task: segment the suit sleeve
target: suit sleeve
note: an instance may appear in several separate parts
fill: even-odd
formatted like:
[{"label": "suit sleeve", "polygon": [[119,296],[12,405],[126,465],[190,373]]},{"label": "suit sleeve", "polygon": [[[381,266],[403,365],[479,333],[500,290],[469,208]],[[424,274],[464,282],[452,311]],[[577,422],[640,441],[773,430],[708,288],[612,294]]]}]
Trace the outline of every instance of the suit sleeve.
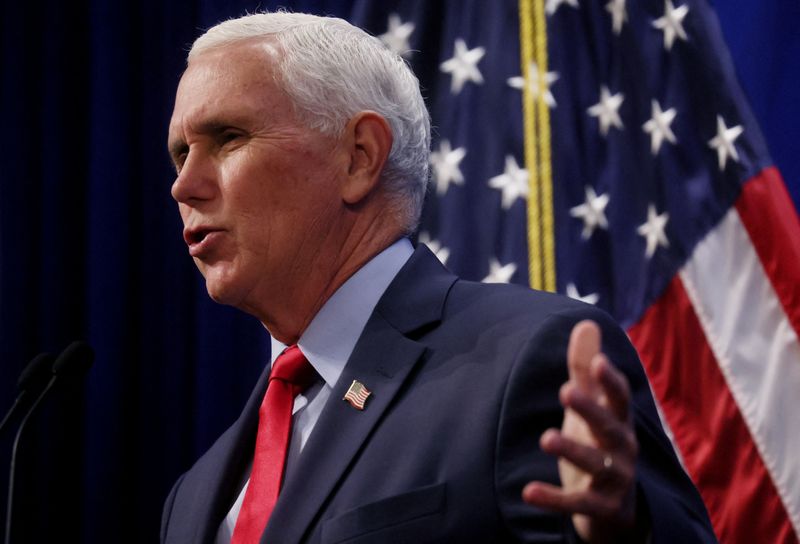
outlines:
[{"label": "suit sleeve", "polygon": [[716,542],[704,505],[697,492],[680,465],[668,440],[662,430],[648,384],[635,350],[622,330],[604,313],[592,307],[577,307],[554,314],[535,327],[526,344],[521,348],[509,374],[498,426],[495,481],[499,511],[515,540],[522,542],[547,541],[574,541],[575,537],[569,516],[556,514],[525,504],[521,499],[521,490],[532,479],[559,484],[557,460],[539,449],[539,438],[547,428],[560,427],[563,417],[563,410],[558,399],[559,388],[567,380],[566,353],[571,328],[580,320],[592,319],[601,326],[603,337],[603,350],[609,358],[626,376],[631,386],[633,419],[640,451],[636,467],[636,480],[639,514],[646,517],[652,544]]}]

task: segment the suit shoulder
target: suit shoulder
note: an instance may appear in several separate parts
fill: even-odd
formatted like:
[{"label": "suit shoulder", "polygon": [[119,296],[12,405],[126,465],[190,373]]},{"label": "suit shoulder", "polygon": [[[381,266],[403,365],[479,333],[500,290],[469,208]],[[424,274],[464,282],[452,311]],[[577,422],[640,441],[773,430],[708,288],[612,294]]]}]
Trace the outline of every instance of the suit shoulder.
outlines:
[{"label": "suit shoulder", "polygon": [[564,295],[536,290],[521,285],[511,284],[488,284],[463,280],[459,280],[453,285],[446,306],[453,311],[474,311],[493,319],[505,317],[510,319],[517,315],[525,315],[539,320],[557,314],[584,316],[587,318],[604,320],[611,319],[605,312],[592,305],[570,298]]},{"label": "suit shoulder", "polygon": [[525,343],[532,341],[541,345],[560,346],[564,356],[571,331],[575,324],[583,320],[591,320],[597,323],[601,330],[604,349],[613,360],[639,361],[625,333],[614,319],[603,310],[592,305],[558,294],[534,290],[524,286],[508,284],[488,284],[459,280],[453,286],[447,298],[442,324],[448,329],[464,336],[479,335],[489,332],[504,341]]}]

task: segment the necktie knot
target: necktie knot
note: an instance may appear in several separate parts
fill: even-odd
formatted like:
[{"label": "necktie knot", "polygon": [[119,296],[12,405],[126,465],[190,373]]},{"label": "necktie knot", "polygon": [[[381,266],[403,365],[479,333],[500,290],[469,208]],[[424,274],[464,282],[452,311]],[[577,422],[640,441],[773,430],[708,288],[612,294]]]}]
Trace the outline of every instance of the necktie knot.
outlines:
[{"label": "necktie knot", "polygon": [[313,367],[308,361],[298,346],[296,344],[289,347],[280,355],[276,359],[272,367],[269,380],[280,380],[291,384],[295,395],[301,393],[311,385],[316,380],[317,376],[316,372]]}]

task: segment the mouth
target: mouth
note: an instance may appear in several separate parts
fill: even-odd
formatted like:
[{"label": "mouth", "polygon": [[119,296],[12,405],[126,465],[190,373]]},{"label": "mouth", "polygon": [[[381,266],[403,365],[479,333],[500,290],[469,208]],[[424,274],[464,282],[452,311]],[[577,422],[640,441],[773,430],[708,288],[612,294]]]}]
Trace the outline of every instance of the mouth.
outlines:
[{"label": "mouth", "polygon": [[187,245],[191,246],[202,242],[206,237],[213,229],[207,228],[202,228],[190,229],[185,230],[184,235],[184,239]]},{"label": "mouth", "polygon": [[215,237],[214,235],[221,232],[221,230],[210,227],[197,227],[189,229],[184,229],[184,239],[189,249],[190,255],[195,257],[200,255],[207,250],[209,245]]}]

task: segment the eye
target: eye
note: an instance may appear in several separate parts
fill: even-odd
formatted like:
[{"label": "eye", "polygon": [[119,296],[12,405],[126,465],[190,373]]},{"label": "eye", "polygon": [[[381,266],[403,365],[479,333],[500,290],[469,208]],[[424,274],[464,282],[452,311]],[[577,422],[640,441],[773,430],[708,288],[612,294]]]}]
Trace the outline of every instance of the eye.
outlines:
[{"label": "eye", "polygon": [[183,143],[176,143],[169,146],[169,151],[170,157],[177,173],[179,173],[185,162],[189,152],[188,144]]},{"label": "eye", "polygon": [[219,141],[222,146],[229,144],[234,143],[240,140],[244,136],[240,131],[232,129],[226,129],[221,132],[219,137]]},{"label": "eye", "polygon": [[187,154],[186,153],[182,153],[173,158],[173,163],[175,168],[176,174],[180,174],[180,172],[185,162]]}]

